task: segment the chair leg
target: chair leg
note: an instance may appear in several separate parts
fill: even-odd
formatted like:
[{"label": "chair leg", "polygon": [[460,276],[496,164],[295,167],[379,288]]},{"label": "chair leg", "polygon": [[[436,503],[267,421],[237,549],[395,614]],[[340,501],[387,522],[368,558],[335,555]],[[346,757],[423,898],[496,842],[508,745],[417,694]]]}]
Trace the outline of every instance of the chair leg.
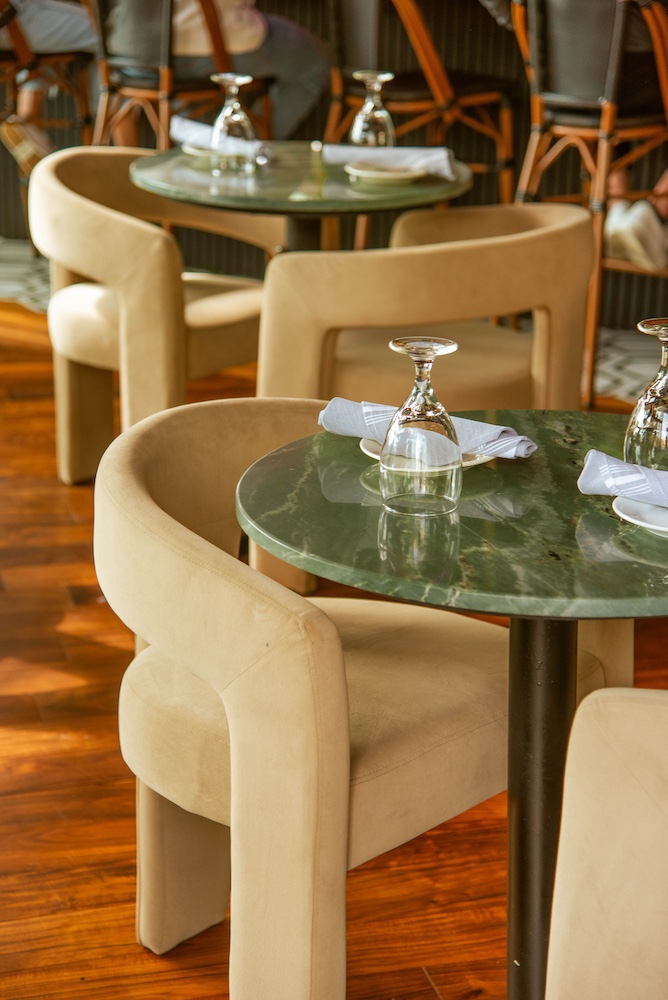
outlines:
[{"label": "chair leg", "polygon": [[75,363],[54,352],[54,381],[56,416],[57,465],[59,480],[68,485],[90,481],[95,477],[100,458],[114,436],[113,403],[113,372]]},{"label": "chair leg", "polygon": [[228,827],[188,812],[158,794],[138,780],[137,785],[137,940],[156,954],[162,954],[188,938],[226,919],[230,888],[230,844]]},{"label": "chair leg", "polygon": [[550,143],[550,136],[535,128],[532,128],[519,177],[515,198],[516,203],[520,203],[531,200],[535,197],[541,175],[537,168]]},{"label": "chair leg", "polygon": [[497,147],[497,153],[499,169],[499,197],[501,203],[508,204],[513,202],[515,191],[515,186],[513,152],[513,111],[508,103],[502,102],[499,111],[499,124],[500,140]]}]

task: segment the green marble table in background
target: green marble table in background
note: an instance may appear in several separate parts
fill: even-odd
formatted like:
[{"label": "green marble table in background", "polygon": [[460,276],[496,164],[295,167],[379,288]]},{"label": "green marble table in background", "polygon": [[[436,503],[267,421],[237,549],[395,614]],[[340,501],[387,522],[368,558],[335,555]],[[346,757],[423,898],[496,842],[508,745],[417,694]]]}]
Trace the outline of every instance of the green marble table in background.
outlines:
[{"label": "green marble table in background", "polygon": [[273,152],[273,160],[250,176],[226,172],[214,177],[207,160],[200,160],[177,149],[140,158],[131,165],[130,177],[138,187],[178,200],[231,210],[284,215],[288,218],[288,250],[311,250],[320,248],[320,228],[322,216],[356,214],[403,210],[436,204],[463,194],[473,186],[470,167],[455,161],[456,180],[451,181],[435,176],[429,176],[408,184],[383,185],[353,184],[341,164],[315,167],[309,143],[292,141],[266,143]]},{"label": "green marble table in background", "polygon": [[286,446],[260,460],[244,475],[238,487],[237,512],[240,523],[254,541],[283,560],[325,578],[405,600],[447,608],[510,616],[509,652],[508,823],[508,1000],[543,1000],[566,749],[576,703],[578,619],[626,619],[668,615],[668,541],[621,521],[611,512],[611,497],[581,495],[576,486],[586,452],[594,447],[620,458],[627,416],[546,411],[498,411],[465,415],[512,427],[536,441],[539,449],[527,459],[497,460],[465,470],[463,496],[456,517],[416,518],[387,514],[380,505],[374,463],[360,451],[358,441],[323,432]]}]

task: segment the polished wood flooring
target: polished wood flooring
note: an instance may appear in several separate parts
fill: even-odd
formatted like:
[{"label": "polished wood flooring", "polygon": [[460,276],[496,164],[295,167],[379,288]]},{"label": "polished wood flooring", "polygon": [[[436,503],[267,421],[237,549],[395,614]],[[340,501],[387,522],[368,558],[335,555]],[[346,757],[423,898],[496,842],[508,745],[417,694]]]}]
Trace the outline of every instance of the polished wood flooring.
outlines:
[{"label": "polished wood flooring", "polygon": [[[132,638],[108,608],[97,585],[91,555],[92,487],[65,488],[56,481],[51,363],[44,322],[16,307],[0,306],[0,784],[0,996],[1,1000],[56,999],[194,1000],[227,997],[225,927],[214,928],[160,958],[139,947],[134,940],[134,782],[117,749],[116,704],[119,681],[132,653]],[[500,796],[349,874],[349,1000],[501,1000],[505,995],[505,796]],[[637,683],[643,686],[668,687],[665,659],[668,623],[663,620],[638,626]],[[253,370],[193,386],[192,398],[253,393]]]}]

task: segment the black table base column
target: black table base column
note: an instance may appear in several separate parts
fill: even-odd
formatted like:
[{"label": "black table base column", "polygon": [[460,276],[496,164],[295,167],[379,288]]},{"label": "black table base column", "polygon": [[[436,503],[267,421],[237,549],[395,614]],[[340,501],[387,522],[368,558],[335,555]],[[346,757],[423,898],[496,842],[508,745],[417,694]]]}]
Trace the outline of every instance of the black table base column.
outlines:
[{"label": "black table base column", "polygon": [[567,743],[576,703],[577,665],[577,621],[521,618],[511,620],[510,643],[508,822],[509,853],[508,916],[508,1000],[544,1000],[549,927],[560,822],[564,767]]},{"label": "black table base column", "polygon": [[308,216],[289,216],[287,220],[287,249],[291,251],[319,251],[321,247],[321,217],[316,215]]}]

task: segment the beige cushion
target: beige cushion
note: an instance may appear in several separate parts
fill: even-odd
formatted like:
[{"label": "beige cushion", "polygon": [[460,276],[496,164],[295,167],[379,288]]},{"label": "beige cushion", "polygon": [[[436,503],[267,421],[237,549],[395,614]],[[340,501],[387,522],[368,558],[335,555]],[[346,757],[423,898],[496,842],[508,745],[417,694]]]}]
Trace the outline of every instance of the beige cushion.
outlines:
[{"label": "beige cushion", "polygon": [[[248,337],[257,340],[257,323],[262,301],[262,282],[255,280],[184,272],[184,309],[186,332],[188,340],[188,375],[195,377],[214,371],[217,361],[223,354],[227,368],[245,363],[249,356]],[[58,290],[51,296],[48,307],[49,333],[54,350],[63,357],[73,361],[115,371],[119,368],[119,313],[117,297],[109,287],[91,283],[77,283]],[[222,316],[234,329],[229,339],[221,329]],[[249,325],[247,333],[238,328],[245,323]],[[239,342],[238,351],[234,350],[234,340]]]}]

